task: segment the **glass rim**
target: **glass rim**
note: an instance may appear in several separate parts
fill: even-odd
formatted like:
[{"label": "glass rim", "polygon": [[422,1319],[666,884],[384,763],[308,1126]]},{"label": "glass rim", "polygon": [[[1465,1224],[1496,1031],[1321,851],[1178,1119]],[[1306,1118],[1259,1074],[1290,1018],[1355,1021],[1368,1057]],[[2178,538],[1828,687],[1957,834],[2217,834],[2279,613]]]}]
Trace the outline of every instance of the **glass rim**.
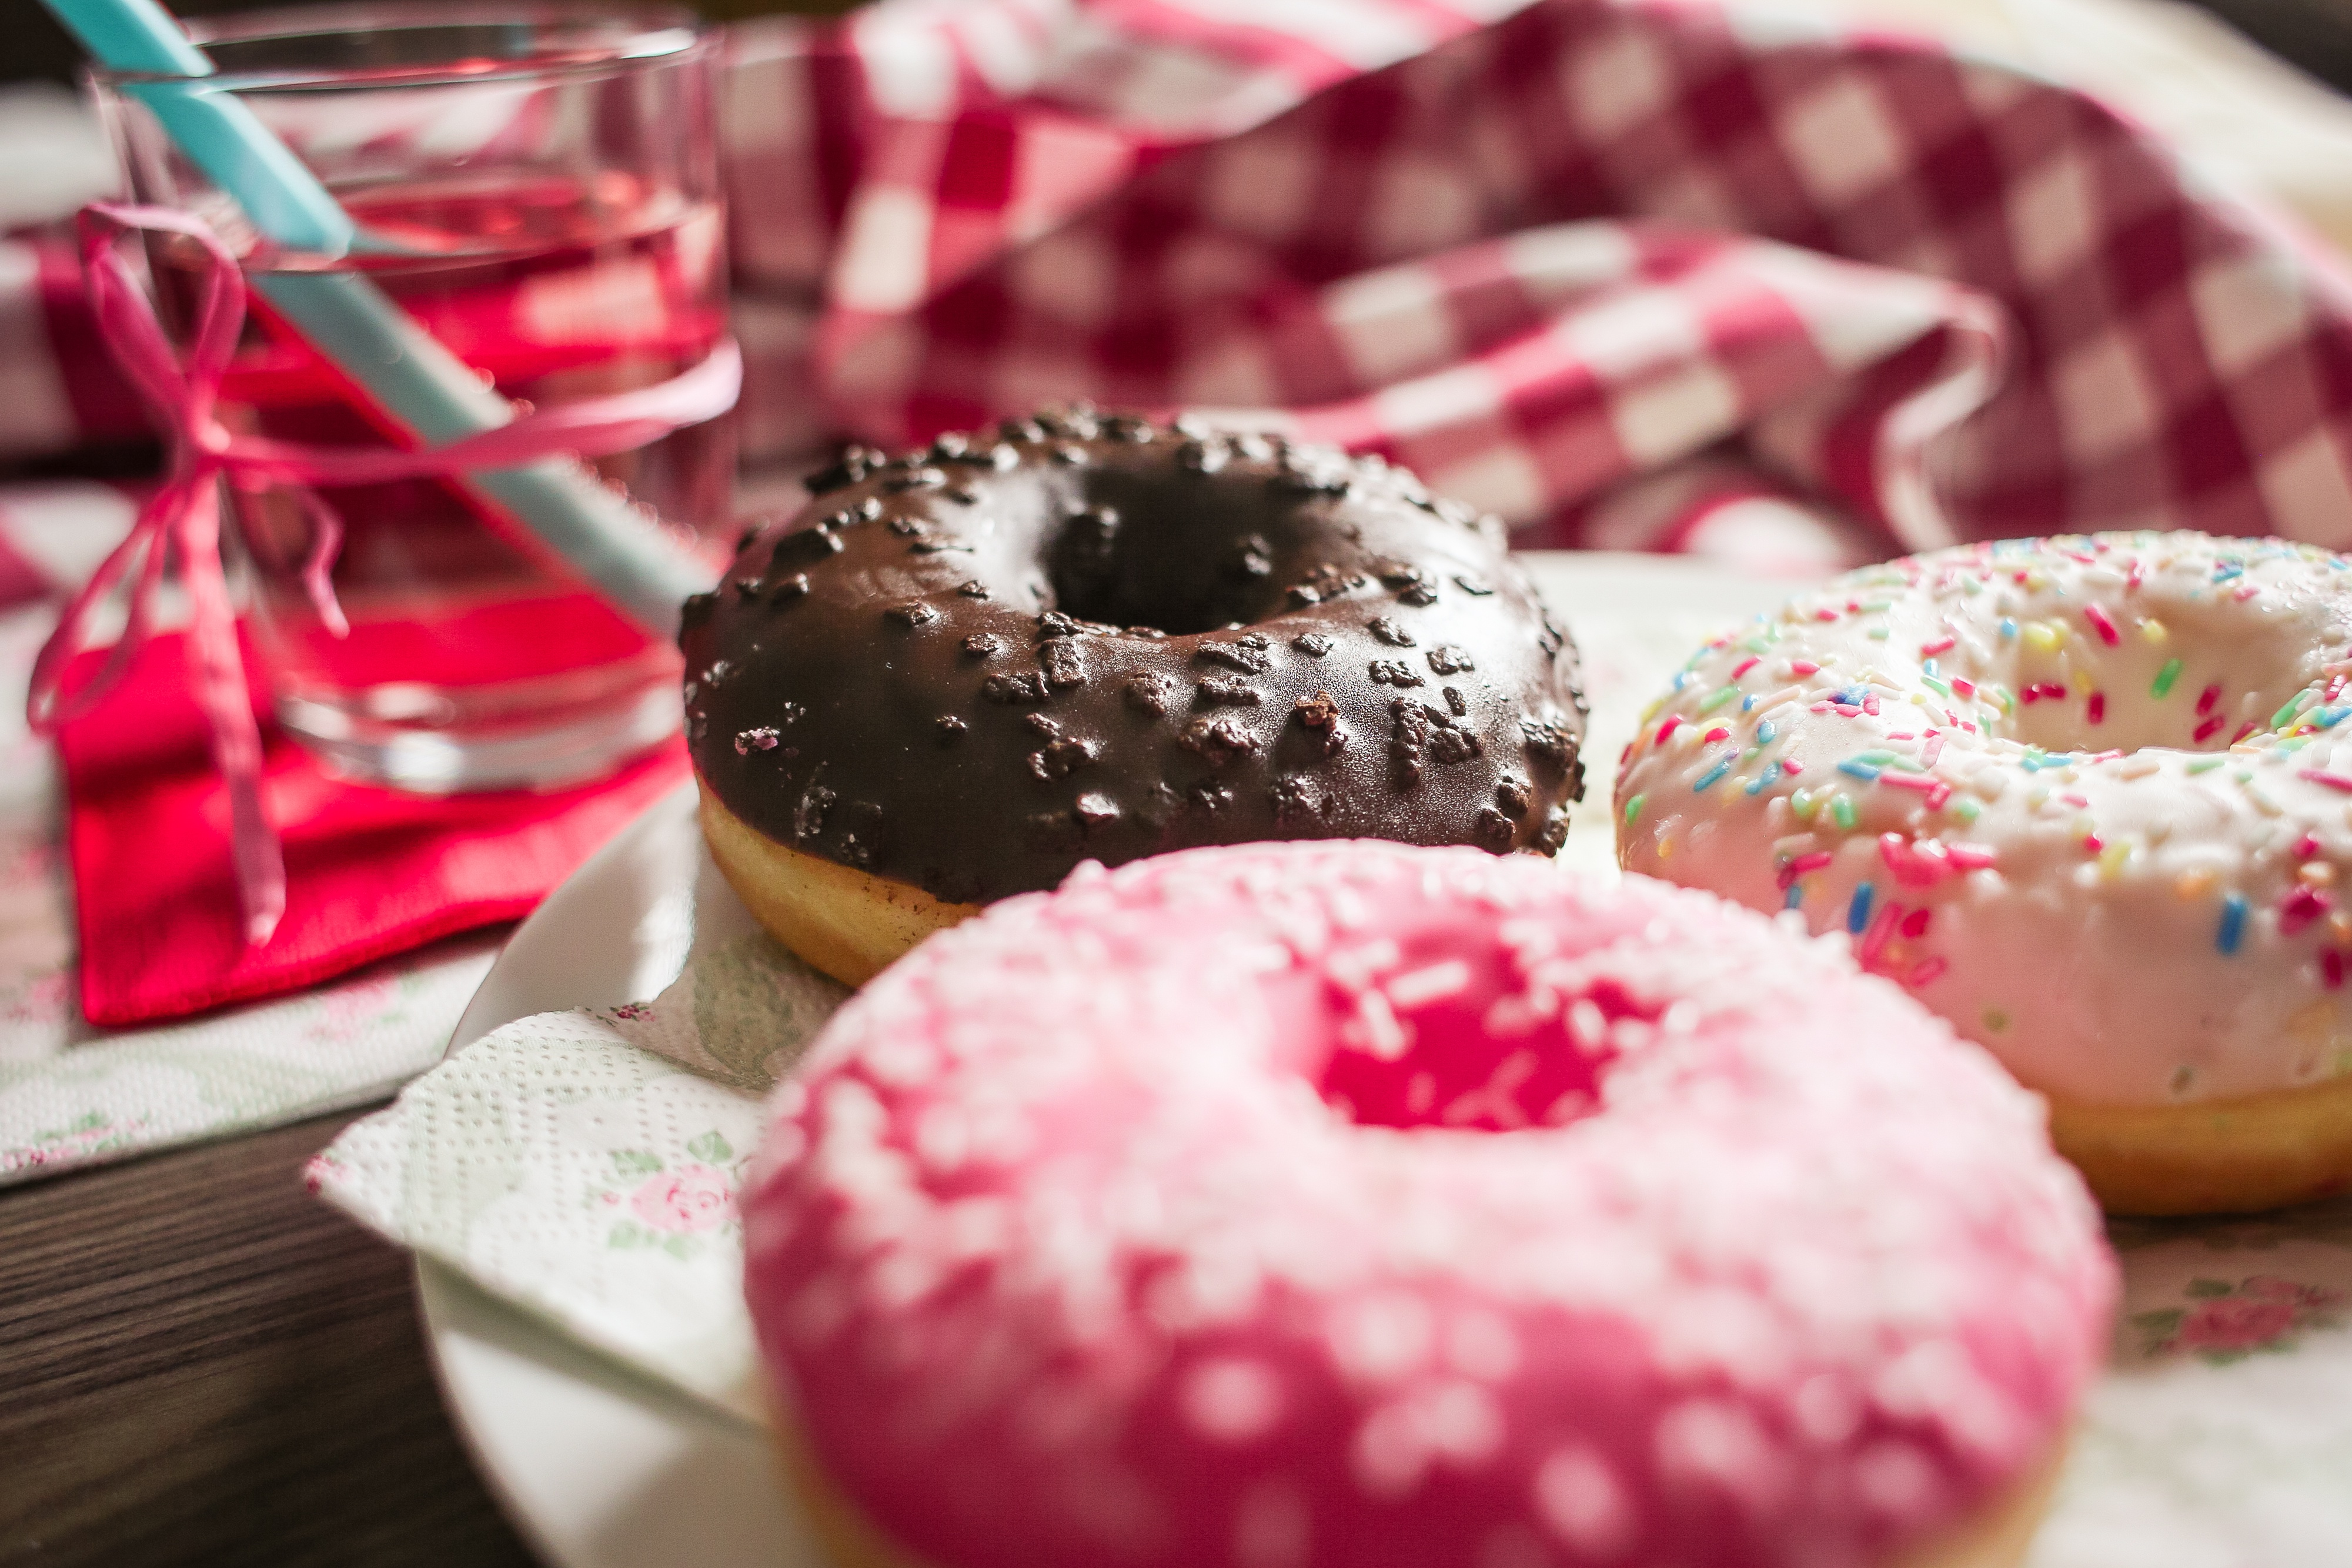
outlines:
[{"label": "glass rim", "polygon": [[714,48],[716,36],[695,13],[679,5],[628,3],[564,4],[552,0],[500,0],[475,6],[454,6],[427,0],[331,0],[325,4],[296,5],[185,18],[182,25],[200,50],[217,45],[319,38],[385,31],[427,32],[514,25],[585,33],[617,24],[611,46],[577,53],[553,52],[485,62],[478,57],[373,67],[289,66],[224,69],[200,78],[89,65],[84,69],[89,81],[107,89],[199,80],[209,89],[235,92],[314,89],[361,90],[538,80],[650,64],[686,61]]}]

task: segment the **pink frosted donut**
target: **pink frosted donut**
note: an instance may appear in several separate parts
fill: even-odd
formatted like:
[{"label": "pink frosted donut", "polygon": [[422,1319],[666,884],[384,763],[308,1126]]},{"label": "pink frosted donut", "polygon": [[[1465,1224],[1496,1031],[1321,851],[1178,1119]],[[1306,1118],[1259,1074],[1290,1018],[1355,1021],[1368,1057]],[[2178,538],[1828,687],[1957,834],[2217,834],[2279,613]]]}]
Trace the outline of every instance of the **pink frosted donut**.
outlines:
[{"label": "pink frosted donut", "polygon": [[1057,893],[1013,898],[928,942],[846,1005],[773,1103],[773,1123],[746,1194],[747,1291],[798,1479],[845,1559],[955,1568],[1538,1568],[1544,1564],[1811,1568],[2011,1561],[2105,1343],[2115,1275],[2080,1180],[2050,1152],[2037,1102],[1896,988],[1759,915],[1643,878],[1603,888],[1531,861],[1362,841],[1211,848],[1072,876]]}]

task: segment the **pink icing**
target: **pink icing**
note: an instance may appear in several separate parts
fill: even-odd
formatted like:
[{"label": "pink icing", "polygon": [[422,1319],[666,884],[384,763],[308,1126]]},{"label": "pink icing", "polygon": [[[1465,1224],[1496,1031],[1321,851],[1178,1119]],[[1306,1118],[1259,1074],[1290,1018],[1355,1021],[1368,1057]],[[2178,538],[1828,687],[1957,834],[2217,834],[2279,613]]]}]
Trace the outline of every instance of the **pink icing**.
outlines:
[{"label": "pink icing", "polygon": [[1073,876],[1057,894],[1012,899],[926,944],[847,1005],[784,1087],[745,1198],[748,1297],[779,1392],[833,1480],[892,1538],[942,1567],[1649,1564],[1860,1566],[1966,1515],[2047,1457],[2103,1349],[2116,1283],[2091,1203],[2047,1144],[2037,1105],[1979,1051],[1844,955],[1706,895],[1637,878],[1607,889],[1526,859],[1364,842],[1208,849]]}]

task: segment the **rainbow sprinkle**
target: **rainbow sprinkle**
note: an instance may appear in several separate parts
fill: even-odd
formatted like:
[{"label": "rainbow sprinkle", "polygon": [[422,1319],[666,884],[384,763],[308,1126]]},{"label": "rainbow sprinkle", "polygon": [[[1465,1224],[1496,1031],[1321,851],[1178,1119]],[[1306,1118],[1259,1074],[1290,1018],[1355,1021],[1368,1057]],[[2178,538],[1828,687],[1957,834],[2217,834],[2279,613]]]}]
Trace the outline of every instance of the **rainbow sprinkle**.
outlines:
[{"label": "rainbow sprinkle", "polygon": [[2171,659],[2160,669],[2150,688],[2151,695],[2158,699],[2168,697],[2183,669],[2183,661],[2176,657]]},{"label": "rainbow sprinkle", "polygon": [[1852,935],[1860,936],[1868,925],[1875,894],[1874,884],[1868,881],[1858,884],[1850,901],[1846,921],[1847,931]]},{"label": "rainbow sprinkle", "polygon": [[2232,894],[2224,898],[2222,913],[2216,936],[2216,949],[2224,956],[2234,956],[2238,951],[2242,940],[2249,907],[2247,900],[2242,894]]}]

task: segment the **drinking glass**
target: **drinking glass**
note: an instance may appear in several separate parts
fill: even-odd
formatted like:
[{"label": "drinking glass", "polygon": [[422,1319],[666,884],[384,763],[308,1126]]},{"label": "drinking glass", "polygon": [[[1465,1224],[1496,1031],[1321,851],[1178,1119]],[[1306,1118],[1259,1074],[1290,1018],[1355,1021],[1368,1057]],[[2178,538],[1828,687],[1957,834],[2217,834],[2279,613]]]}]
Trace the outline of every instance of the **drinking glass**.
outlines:
[{"label": "drinking glass", "polygon": [[[358,269],[499,392],[540,408],[661,382],[703,361],[725,334],[725,253],[716,160],[711,40],[685,12],[523,4],[341,5],[208,17],[189,27],[219,72],[210,84],[238,98],[320,178],[369,238],[364,249],[335,257],[275,246],[170,141],[118,72],[91,75],[133,198],[205,217],[252,277],[276,270]],[[257,659],[279,724],[338,773],[426,792],[560,785],[603,774],[672,733],[679,720],[676,649],[626,620],[473,486],[438,477],[318,488],[343,530],[331,580],[350,628],[340,637],[323,624],[301,580],[315,525],[296,494],[230,486],[225,498]],[[403,434],[360,391],[253,294],[218,413],[230,430],[320,444],[383,444]],[[718,565],[730,508],[734,424],[724,415],[593,463],[599,476]],[[167,329],[185,332],[201,256],[185,238],[149,235],[145,256]]]}]

